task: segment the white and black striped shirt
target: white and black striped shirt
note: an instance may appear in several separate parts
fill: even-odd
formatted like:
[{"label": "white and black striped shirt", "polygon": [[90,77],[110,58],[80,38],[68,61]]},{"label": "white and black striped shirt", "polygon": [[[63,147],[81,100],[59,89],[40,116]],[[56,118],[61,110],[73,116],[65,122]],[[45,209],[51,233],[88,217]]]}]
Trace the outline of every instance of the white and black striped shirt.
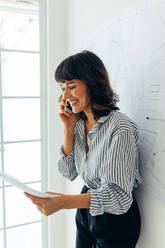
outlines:
[{"label": "white and black striped shirt", "polygon": [[128,117],[124,114],[118,111],[113,110],[106,116],[100,117],[96,126],[93,127],[88,134],[87,139],[89,150],[86,155],[85,138],[85,129],[84,120],[80,119],[77,121],[75,129],[74,150],[66,156],[63,152],[61,145],[60,152],[58,162],[58,169],[62,175],[72,181],[79,175],[81,176],[86,186],[90,188],[91,195],[90,212],[92,216],[100,215],[106,212],[118,215],[127,212],[131,205],[133,200],[132,194],[134,187],[137,187],[141,182],[141,178],[138,169],[138,141],[139,137],[137,125]]}]

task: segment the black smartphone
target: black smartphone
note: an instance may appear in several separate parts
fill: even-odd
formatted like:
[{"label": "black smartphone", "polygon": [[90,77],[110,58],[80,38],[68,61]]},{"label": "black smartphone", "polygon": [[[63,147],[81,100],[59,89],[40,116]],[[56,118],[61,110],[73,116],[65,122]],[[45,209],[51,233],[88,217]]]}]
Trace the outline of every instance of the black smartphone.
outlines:
[{"label": "black smartphone", "polygon": [[64,107],[65,111],[66,111],[71,114],[72,114],[72,108],[69,102],[67,100],[67,106]]}]

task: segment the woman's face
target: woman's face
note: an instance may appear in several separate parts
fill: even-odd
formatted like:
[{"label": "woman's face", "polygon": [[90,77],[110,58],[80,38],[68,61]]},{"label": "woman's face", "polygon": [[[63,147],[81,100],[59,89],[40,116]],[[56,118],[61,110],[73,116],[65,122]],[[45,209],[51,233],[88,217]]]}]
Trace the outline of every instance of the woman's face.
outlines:
[{"label": "woman's face", "polygon": [[68,81],[66,79],[65,83],[61,84],[61,87],[63,92],[63,96],[66,101],[70,101],[69,102],[72,108],[73,113],[78,113],[82,111],[88,111],[91,106],[88,94],[87,93],[87,88],[86,84],[82,81],[77,79],[73,79]]}]

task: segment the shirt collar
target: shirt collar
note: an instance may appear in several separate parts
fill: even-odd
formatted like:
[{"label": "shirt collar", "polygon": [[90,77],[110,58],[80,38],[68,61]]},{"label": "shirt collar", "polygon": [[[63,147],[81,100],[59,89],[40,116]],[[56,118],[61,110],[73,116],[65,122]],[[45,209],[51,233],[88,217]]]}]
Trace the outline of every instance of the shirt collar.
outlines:
[{"label": "shirt collar", "polygon": [[[97,125],[92,128],[89,133],[93,133],[97,132],[104,122],[111,116],[114,111],[115,113],[115,110],[111,110],[111,111],[108,115],[100,117],[98,120],[98,121]],[[77,124],[77,127],[79,131],[78,131],[82,139],[84,139],[84,133],[85,135],[84,126],[84,120],[82,119],[80,119]]]},{"label": "shirt collar", "polygon": [[104,123],[111,115],[115,110],[111,110],[109,114],[105,116],[103,116],[98,119],[98,123]]},{"label": "shirt collar", "polygon": [[92,128],[89,133],[94,133],[98,131],[99,129],[107,119],[109,119],[112,114],[115,110],[112,110],[108,115],[100,117],[98,120],[98,121],[97,125]]}]

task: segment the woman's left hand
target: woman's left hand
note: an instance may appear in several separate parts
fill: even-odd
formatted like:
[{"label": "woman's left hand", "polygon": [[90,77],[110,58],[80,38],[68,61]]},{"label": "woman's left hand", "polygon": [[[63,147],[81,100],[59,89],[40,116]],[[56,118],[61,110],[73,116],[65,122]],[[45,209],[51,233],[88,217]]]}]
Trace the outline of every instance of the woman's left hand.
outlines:
[{"label": "woman's left hand", "polygon": [[48,216],[62,209],[63,209],[63,199],[62,197],[64,194],[52,192],[45,192],[48,193],[56,195],[59,195],[59,197],[49,198],[42,198],[32,195],[28,193],[24,192],[24,195],[30,199],[36,206],[40,212],[47,216]]}]

